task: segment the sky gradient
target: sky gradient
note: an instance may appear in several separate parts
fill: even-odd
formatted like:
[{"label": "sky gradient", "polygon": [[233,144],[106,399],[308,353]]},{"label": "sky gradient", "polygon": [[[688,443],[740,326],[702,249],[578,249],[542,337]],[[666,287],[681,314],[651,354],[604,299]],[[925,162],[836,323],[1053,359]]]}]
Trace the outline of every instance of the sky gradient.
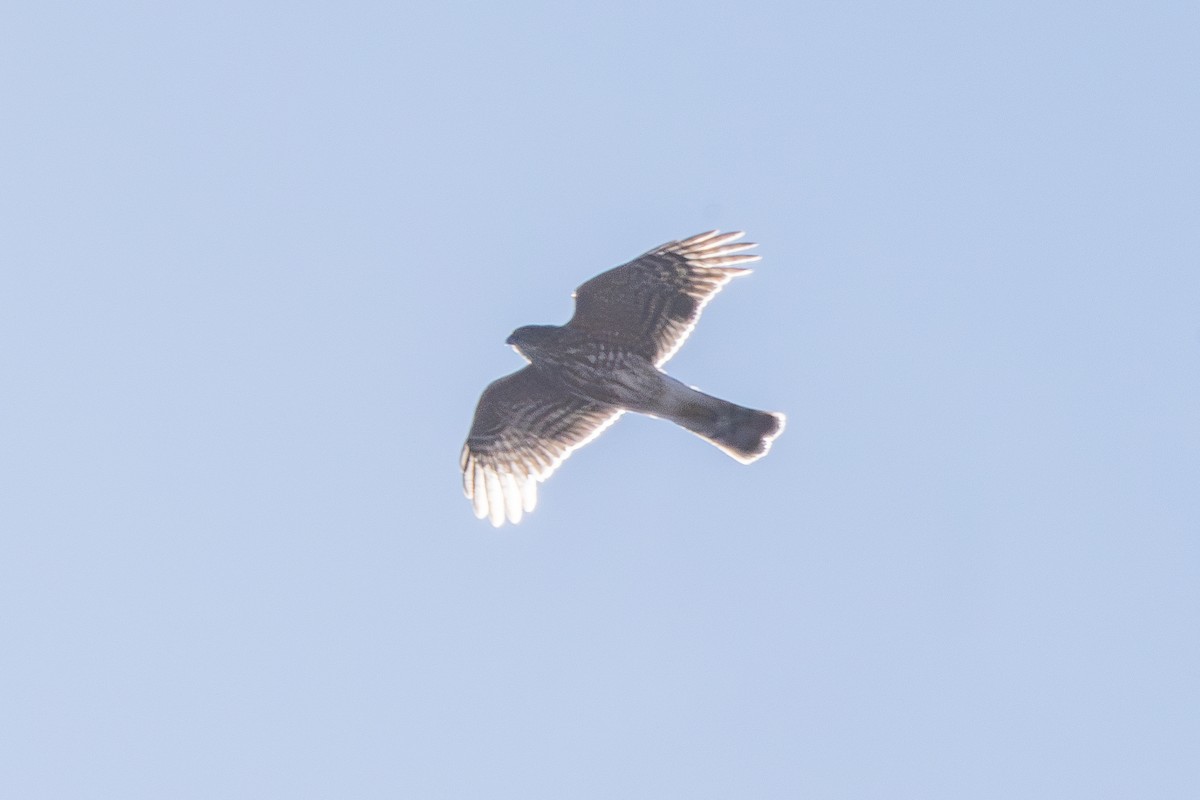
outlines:
[{"label": "sky gradient", "polygon": [[[569,5],[561,4],[44,4],[6,11],[0,31],[0,89],[4,96],[0,245],[0,408],[0,786],[20,798],[1058,798],[1200,797],[1200,396],[1200,11],[1181,3],[889,3]],[[577,284],[658,244],[708,229],[745,230],[764,259],[717,297],[669,369],[676,378],[733,401],[789,415],[769,457],[747,468],[673,425],[628,414],[541,485],[538,509],[518,526],[492,530],[462,496],[457,460],[480,390],[523,363],[503,342],[517,325],[566,321]]]}]

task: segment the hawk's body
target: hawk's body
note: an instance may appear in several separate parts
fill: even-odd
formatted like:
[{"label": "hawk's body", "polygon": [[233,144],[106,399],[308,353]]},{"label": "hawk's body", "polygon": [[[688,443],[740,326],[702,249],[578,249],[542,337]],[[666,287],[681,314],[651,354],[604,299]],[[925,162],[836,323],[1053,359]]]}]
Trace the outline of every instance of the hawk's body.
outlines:
[{"label": "hawk's body", "polygon": [[742,233],[720,235],[715,231],[658,247],[631,262],[594,277],[576,290],[576,313],[565,326],[527,326],[517,329],[507,341],[531,362],[527,367],[492,383],[482,394],[462,456],[465,494],[472,500],[477,517],[489,517],[493,525],[517,521],[536,504],[536,483],[545,479],[570,452],[591,440],[626,410],[668,419],[701,436],[745,464],[763,456],[784,425],[784,415],[745,408],[691,389],[660,370],[693,330],[704,304],[731,278],[750,271],[733,266],[760,258],[741,252],[755,245],[734,242]]}]

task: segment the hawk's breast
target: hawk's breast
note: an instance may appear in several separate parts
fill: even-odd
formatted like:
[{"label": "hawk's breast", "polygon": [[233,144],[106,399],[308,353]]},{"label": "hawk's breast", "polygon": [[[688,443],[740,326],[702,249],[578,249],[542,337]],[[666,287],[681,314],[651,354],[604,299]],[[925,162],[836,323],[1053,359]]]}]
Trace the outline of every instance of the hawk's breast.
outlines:
[{"label": "hawk's breast", "polygon": [[664,380],[662,372],[643,356],[619,346],[596,340],[573,343],[552,354],[545,354],[547,363],[542,366],[543,373],[559,383],[571,393],[589,400],[636,410],[651,409],[664,390]]}]

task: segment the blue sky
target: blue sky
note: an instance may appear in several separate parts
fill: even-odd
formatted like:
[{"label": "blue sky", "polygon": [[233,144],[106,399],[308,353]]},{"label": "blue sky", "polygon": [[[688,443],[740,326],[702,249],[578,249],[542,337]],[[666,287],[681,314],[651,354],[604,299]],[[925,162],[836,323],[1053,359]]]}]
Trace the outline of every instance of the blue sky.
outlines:
[{"label": "blue sky", "polygon": [[[4,420],[0,442],[0,783],[21,798],[479,797],[1196,798],[1200,787],[1200,226],[1200,56],[1195,45],[1200,13],[1183,3],[843,3],[742,5],[383,4],[45,4],[6,12],[0,40],[0,86],[4,99],[0,317]],[[662,242],[712,228],[746,230],[765,258],[718,297],[669,369],[679,379],[741,403],[788,413],[788,429],[767,458],[747,468],[670,424],[628,415],[544,483],[536,513],[498,532],[472,516],[456,465],[479,391],[522,363],[503,341],[517,325],[566,320],[575,285]]]}]

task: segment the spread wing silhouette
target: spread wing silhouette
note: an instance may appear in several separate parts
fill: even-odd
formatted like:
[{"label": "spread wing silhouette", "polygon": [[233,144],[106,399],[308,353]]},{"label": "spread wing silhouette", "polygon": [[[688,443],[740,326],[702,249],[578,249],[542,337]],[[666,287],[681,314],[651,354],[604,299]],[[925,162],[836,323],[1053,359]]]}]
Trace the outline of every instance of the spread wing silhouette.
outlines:
[{"label": "spread wing silhouette", "polygon": [[659,367],[674,355],[693,330],[705,305],[731,278],[751,272],[736,265],[759,260],[760,256],[742,252],[757,245],[735,242],[744,235],[741,231],[722,234],[711,231],[679,241],[668,242],[623,265],[604,272],[579,286],[575,293],[576,311],[567,325],[609,342],[631,348]]},{"label": "spread wing silhouette", "polygon": [[471,499],[476,517],[489,519],[495,527],[506,519],[515,524],[536,505],[536,485],[547,478],[572,451],[591,441],[620,416],[622,409],[574,397],[541,376],[532,365],[490,383],[479,399],[471,429],[460,458],[466,497]]}]

